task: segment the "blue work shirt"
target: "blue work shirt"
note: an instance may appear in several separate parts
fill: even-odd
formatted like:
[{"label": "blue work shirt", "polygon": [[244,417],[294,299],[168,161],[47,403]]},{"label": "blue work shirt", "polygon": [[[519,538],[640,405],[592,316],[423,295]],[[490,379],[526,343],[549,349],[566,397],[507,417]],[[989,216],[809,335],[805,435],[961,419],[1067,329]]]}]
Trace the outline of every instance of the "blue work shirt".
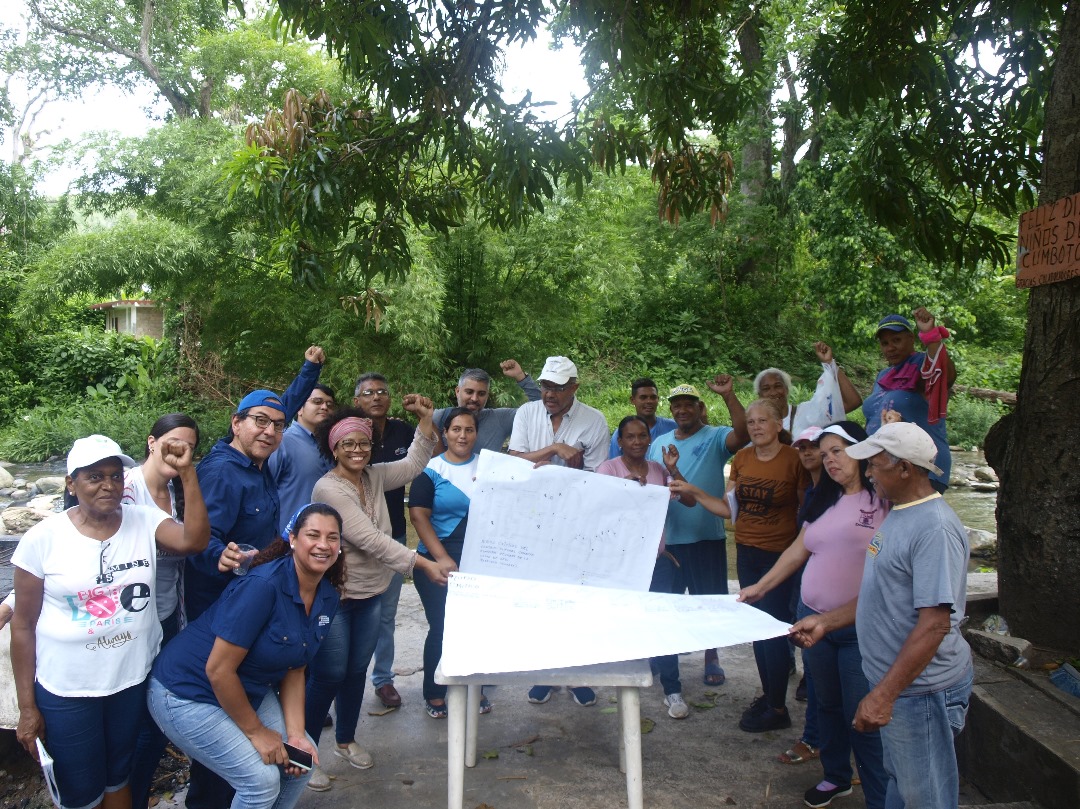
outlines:
[{"label": "blue work shirt", "polygon": [[278,530],[283,531],[292,515],[301,507],[310,502],[313,488],[316,482],[335,465],[323,456],[312,433],[295,420],[283,435],[281,443],[267,461],[280,503]]},{"label": "blue work shirt", "polygon": [[319,584],[309,614],[301,597],[292,554],[254,568],[244,577],[235,577],[231,585],[211,607],[167,644],[154,663],[152,675],[171,692],[181,698],[202,703],[219,704],[206,672],[206,664],[217,637],[247,650],[247,654],[237,669],[237,674],[253,708],[257,708],[268,691],[278,687],[288,671],[307,666],[318,651],[338,608],[339,598],[336,588],[324,578]]},{"label": "blue work shirt", "polygon": [[[673,419],[656,416],[656,422],[650,430],[650,437],[653,442],[659,436],[676,430],[677,424]],[[609,459],[622,456],[622,451],[618,444],[618,431],[617,428],[612,434],[609,450]]]},{"label": "blue work shirt", "polygon": [[[232,571],[221,573],[217,565],[222,552],[229,542],[244,543],[263,549],[277,537],[281,510],[276,485],[270,474],[268,462],[260,468],[248,457],[231,446],[231,435],[218,441],[196,469],[211,527],[211,536],[206,551],[187,557],[184,580],[185,614],[188,622],[200,616],[221,594],[234,577]],[[312,392],[321,372],[322,365],[305,360],[299,373],[280,398],[290,419],[299,410]]]}]

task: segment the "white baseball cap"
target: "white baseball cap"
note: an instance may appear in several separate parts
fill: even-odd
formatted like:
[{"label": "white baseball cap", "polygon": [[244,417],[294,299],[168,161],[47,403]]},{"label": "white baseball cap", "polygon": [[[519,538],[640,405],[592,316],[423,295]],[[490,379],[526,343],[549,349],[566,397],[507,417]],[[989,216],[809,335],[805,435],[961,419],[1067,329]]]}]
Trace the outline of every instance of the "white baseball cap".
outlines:
[{"label": "white baseball cap", "polygon": [[897,422],[884,425],[866,440],[845,448],[848,455],[858,460],[867,459],[882,452],[886,452],[896,457],[926,469],[938,475],[943,475],[942,470],[934,464],[937,453],[937,448],[931,436],[916,424],[909,422]]},{"label": "white baseball cap", "polygon": [[570,379],[578,377],[578,372],[575,364],[567,358],[562,356],[548,357],[541,373],[538,378],[539,381],[549,381],[559,385],[566,384]]},{"label": "white baseball cap", "polygon": [[77,439],[67,457],[67,474],[72,475],[76,470],[90,466],[104,459],[114,457],[119,458],[124,467],[130,468],[138,465],[131,457],[123,453],[119,444],[110,438],[98,434],[94,434],[83,438]]}]

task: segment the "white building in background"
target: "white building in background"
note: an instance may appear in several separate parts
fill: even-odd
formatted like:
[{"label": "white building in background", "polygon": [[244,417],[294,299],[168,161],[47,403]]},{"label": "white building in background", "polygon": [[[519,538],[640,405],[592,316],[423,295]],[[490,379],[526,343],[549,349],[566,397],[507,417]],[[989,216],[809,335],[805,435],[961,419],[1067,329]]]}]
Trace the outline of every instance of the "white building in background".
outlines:
[{"label": "white building in background", "polygon": [[105,315],[105,329],[109,331],[130,334],[136,337],[151,337],[160,340],[164,335],[163,312],[157,301],[146,299],[137,300],[118,300],[94,304],[89,308],[103,311]]}]

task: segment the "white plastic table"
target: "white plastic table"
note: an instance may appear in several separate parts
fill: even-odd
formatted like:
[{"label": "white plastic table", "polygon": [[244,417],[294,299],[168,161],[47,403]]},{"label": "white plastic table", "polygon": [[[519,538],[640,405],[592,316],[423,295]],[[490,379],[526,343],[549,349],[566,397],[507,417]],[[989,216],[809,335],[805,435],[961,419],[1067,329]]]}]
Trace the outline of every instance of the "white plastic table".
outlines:
[{"label": "white plastic table", "polygon": [[653,679],[647,659],[549,670],[456,676],[445,676],[440,667],[436,670],[435,682],[447,685],[448,725],[448,809],[463,809],[464,771],[476,765],[477,736],[481,686],[486,685],[509,685],[532,686],[536,684],[571,686],[611,686],[616,688],[620,732],[619,769],[626,774],[628,809],[643,809],[640,707],[640,688],[652,686]]}]

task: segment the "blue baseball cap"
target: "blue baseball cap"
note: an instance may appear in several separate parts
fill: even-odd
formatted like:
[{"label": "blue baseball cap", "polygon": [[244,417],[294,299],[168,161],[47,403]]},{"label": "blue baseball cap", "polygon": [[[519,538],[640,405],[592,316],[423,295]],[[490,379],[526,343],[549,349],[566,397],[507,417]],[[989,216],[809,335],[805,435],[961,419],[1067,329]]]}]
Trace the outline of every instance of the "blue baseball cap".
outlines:
[{"label": "blue baseball cap", "polygon": [[279,396],[272,391],[263,389],[253,391],[247,394],[240,402],[237,408],[237,412],[244,411],[257,406],[263,406],[276,409],[285,414],[285,407]]},{"label": "blue baseball cap", "polygon": [[895,332],[907,331],[914,334],[914,328],[911,322],[906,318],[898,314],[889,314],[882,318],[878,323],[877,332],[884,330]]}]

